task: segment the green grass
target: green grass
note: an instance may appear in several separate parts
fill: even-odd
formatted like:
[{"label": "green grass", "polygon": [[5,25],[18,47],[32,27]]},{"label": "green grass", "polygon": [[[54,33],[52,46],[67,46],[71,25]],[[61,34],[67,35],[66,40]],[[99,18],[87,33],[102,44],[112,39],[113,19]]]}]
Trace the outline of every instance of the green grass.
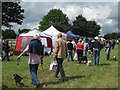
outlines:
[{"label": "green grass", "polygon": [[[46,56],[44,58],[44,70],[47,76],[48,83],[47,87],[44,84],[43,88],[114,88],[118,88],[118,61],[110,60],[111,61],[106,61],[105,58],[105,53],[104,49],[101,51],[100,66],[88,66],[85,64],[83,64],[79,65],[77,61],[75,61],[67,62],[67,59],[65,59],[63,64],[65,72],[66,75],[68,79],[66,82],[62,83],[55,83],[59,80],[54,77],[54,73],[50,71],[49,70],[49,66],[51,62],[53,59],[52,57]],[[28,64],[27,65],[28,57],[26,56],[21,57],[21,60],[19,65],[17,66],[15,61],[17,56],[15,56],[10,58],[13,59],[9,62],[6,61],[2,62],[2,81],[3,87],[14,88],[18,88],[15,84],[13,77],[13,74],[16,73],[20,74],[24,79],[21,81],[30,88],[35,88],[33,87],[35,86],[31,85],[31,81]],[[111,54],[111,58],[115,55],[117,58],[118,60],[118,45],[112,50]],[[39,65],[38,76],[39,78],[42,83],[44,83],[43,75],[41,67]],[[92,60],[92,57],[91,58]]]}]

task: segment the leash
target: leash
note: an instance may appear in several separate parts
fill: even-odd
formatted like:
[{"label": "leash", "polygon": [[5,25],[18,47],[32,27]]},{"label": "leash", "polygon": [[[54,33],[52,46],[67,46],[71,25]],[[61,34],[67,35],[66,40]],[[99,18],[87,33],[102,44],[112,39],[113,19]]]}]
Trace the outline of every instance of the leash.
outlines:
[{"label": "leash", "polygon": [[44,78],[44,81],[47,87],[47,78],[43,68],[43,64],[41,64],[41,66]]},{"label": "leash", "polygon": [[17,61],[17,65],[19,65],[20,59],[21,58],[17,58],[16,61]]},{"label": "leash", "polygon": [[16,66],[17,64],[16,68],[17,67],[15,71],[16,75],[18,73],[18,69],[20,60],[20,58],[17,58],[16,61]]}]

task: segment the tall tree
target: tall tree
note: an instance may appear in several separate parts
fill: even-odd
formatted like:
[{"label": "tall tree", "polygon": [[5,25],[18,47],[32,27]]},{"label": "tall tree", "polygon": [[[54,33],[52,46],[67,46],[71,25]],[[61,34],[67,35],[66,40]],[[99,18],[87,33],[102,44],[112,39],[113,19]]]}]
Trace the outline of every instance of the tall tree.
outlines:
[{"label": "tall tree", "polygon": [[100,26],[98,25],[97,24],[95,21],[87,21],[86,18],[81,15],[79,15],[75,18],[77,19],[73,21],[72,31],[76,34],[80,35],[81,36],[93,37],[99,35]]},{"label": "tall tree", "polygon": [[81,15],[79,15],[75,18],[77,19],[73,21],[72,31],[76,34],[81,35],[79,36],[84,36],[86,32],[85,30],[86,28],[86,26],[85,26],[87,22],[86,18],[85,18]]},{"label": "tall tree", "polygon": [[100,31],[100,27],[101,29],[100,25],[99,25],[94,21],[87,21],[86,28],[86,33],[87,31],[86,36],[93,37],[97,36],[101,33],[99,33]]},{"label": "tall tree", "polygon": [[9,23],[16,23],[21,25],[24,18],[23,13],[24,13],[24,9],[22,9],[20,5],[19,6],[20,2],[2,2],[2,25],[8,27],[9,27],[13,26]]},{"label": "tall tree", "polygon": [[10,29],[6,29],[4,32],[2,29],[2,34],[3,38],[15,39],[16,38],[16,34],[14,30]]},{"label": "tall tree", "polygon": [[69,24],[69,20],[67,16],[59,9],[52,9],[46,14],[48,15],[45,15],[42,19],[42,20],[39,24],[39,30],[42,31],[43,31],[48,28],[52,25],[57,29],[62,32],[67,32],[67,31],[70,27],[72,25]]}]

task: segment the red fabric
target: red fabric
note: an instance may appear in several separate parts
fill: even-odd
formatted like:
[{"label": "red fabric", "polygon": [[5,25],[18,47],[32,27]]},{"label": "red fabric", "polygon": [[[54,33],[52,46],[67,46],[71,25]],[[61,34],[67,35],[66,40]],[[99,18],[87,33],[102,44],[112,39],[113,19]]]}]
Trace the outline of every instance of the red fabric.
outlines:
[{"label": "red fabric", "polygon": [[84,46],[84,44],[79,42],[77,44],[77,49],[79,50],[83,50]]},{"label": "red fabric", "polygon": [[52,42],[51,38],[47,38],[47,47],[50,48],[52,47]]},{"label": "red fabric", "polygon": [[15,50],[18,51],[22,50],[21,49],[22,37],[23,36],[20,36],[17,38]]},{"label": "red fabric", "polygon": [[[21,51],[22,40],[23,38],[24,37],[28,38],[27,43],[26,41],[27,45],[28,45],[30,41],[33,37],[33,36],[19,36],[17,39],[15,49],[17,51]],[[50,48],[52,47],[52,42],[51,38],[47,37],[39,37],[39,39],[42,38],[46,38],[47,40],[47,47]]]}]

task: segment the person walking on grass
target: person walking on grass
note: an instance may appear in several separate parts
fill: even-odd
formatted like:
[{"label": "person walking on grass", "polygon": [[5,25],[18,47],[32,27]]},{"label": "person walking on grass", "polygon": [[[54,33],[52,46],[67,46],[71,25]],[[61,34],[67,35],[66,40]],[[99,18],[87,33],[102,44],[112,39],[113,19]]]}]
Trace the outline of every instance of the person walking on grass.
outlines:
[{"label": "person walking on grass", "polygon": [[6,40],[3,40],[2,44],[2,48],[5,54],[5,56],[3,56],[2,61],[4,61],[6,57],[8,62],[9,60],[10,62],[9,56],[10,48],[8,39],[4,39]]},{"label": "person walking on grass", "polygon": [[101,46],[100,41],[97,40],[100,38],[96,37],[93,39],[95,40],[92,45],[93,45],[93,51],[94,61],[94,65],[99,65],[100,54]]},{"label": "person walking on grass", "polygon": [[38,67],[40,63],[43,64],[42,62],[43,54],[43,48],[42,44],[40,40],[38,40],[39,35],[34,35],[32,40],[30,42],[28,46],[27,44],[27,47],[25,49],[17,58],[20,58],[24,53],[28,51],[29,53],[29,58],[28,62],[30,71],[32,84],[36,86],[36,88],[41,87],[42,87],[42,83],[41,85],[40,82],[37,76],[37,73]]},{"label": "person walking on grass", "polygon": [[80,40],[79,38],[76,48],[78,59],[79,64],[81,64],[81,60],[83,56],[83,53],[84,45],[81,38]]},{"label": "person walking on grass", "polygon": [[62,65],[64,60],[66,56],[67,48],[66,42],[62,39],[62,35],[60,32],[57,36],[57,39],[54,46],[54,53],[53,56],[55,61],[56,59],[57,63],[57,70],[55,74],[55,77],[59,78],[58,77],[59,71],[61,75],[61,80],[59,81],[64,82],[66,80],[65,71],[64,73],[63,65]]},{"label": "person walking on grass", "polygon": [[86,38],[84,42],[84,50],[83,55],[86,56],[87,56],[87,53],[89,48],[88,39]]},{"label": "person walking on grass", "polygon": [[110,41],[107,41],[106,44],[105,48],[106,54],[106,60],[109,60],[110,59],[110,55],[111,47],[112,46]]},{"label": "person walking on grass", "polygon": [[72,62],[73,60],[74,62],[73,58],[73,44],[72,44],[70,39],[67,43],[67,52],[68,56],[67,54],[68,58],[68,62],[70,62],[70,57]]}]

